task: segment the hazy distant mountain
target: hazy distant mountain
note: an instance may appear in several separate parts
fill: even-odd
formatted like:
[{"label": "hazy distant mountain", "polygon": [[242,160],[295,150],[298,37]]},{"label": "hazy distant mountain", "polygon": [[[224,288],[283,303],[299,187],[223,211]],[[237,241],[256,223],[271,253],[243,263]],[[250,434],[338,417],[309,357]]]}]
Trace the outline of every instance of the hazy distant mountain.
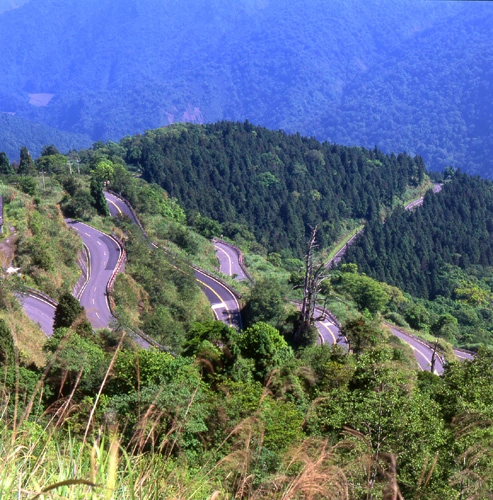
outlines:
[{"label": "hazy distant mountain", "polygon": [[274,129],[280,128],[348,144],[378,145],[385,149],[422,153],[431,167],[439,168],[451,164],[492,176],[493,170],[488,164],[493,140],[493,91],[491,87],[493,63],[493,5],[488,2],[433,2],[417,0],[328,1],[324,0],[148,0],[139,2],[135,0],[32,0],[21,7],[0,14],[0,48],[0,68],[0,111],[15,112],[17,117],[100,140],[111,139],[178,121],[209,122],[221,119],[248,120]]},{"label": "hazy distant mountain", "polygon": [[8,10],[15,9],[28,2],[30,0],[0,0],[0,13],[2,13]]}]

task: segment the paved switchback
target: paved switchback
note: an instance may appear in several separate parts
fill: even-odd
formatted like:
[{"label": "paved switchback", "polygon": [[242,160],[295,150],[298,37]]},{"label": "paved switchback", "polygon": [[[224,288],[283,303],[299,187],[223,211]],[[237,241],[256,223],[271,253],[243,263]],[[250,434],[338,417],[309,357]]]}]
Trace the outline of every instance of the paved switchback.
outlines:
[{"label": "paved switchback", "polygon": [[244,280],[248,280],[248,278],[245,274],[240,264],[241,255],[239,254],[239,250],[220,241],[213,240],[220,266],[220,272],[225,275],[230,276],[235,276],[235,279],[239,281]]},{"label": "paved switchback", "polygon": [[[242,326],[239,301],[237,297],[232,290],[231,290],[217,279],[199,268],[194,267],[194,274],[197,281],[204,292],[211,305],[211,307],[216,318],[231,327],[241,330]],[[140,223],[130,208],[125,201],[112,193],[104,192],[105,196],[108,202],[110,213],[114,216],[125,215],[141,227]],[[158,248],[157,246],[151,243],[153,248]]]},{"label": "paved switchback", "polygon": [[139,223],[130,207],[121,199],[112,193],[105,191],[104,194],[107,201],[111,216],[116,217],[124,216],[128,218],[133,222],[139,226]]},{"label": "paved switchback", "polygon": [[85,286],[81,291],[78,298],[81,304],[85,308],[88,319],[94,328],[97,329],[108,327],[113,318],[108,305],[107,289],[107,285],[117,265],[121,255],[121,249],[117,242],[111,237],[83,223],[76,221],[67,221],[70,227],[77,231],[89,251],[90,261],[90,272],[89,279]]},{"label": "paved switchback", "polygon": [[[387,325],[392,334],[399,338],[411,347],[414,353],[416,359],[421,370],[427,371],[431,371],[431,362],[433,355],[433,350],[429,345],[413,336],[410,335],[390,325]],[[444,368],[442,361],[437,355],[435,359],[434,373],[438,375],[443,374]]]}]

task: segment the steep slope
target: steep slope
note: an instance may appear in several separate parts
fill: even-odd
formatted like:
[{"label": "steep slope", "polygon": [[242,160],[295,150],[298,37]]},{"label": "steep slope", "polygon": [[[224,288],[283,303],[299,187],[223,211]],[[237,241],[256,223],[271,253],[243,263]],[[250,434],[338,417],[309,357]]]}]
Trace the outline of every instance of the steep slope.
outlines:
[{"label": "steep slope", "polygon": [[263,246],[271,251],[291,252],[298,257],[305,253],[305,240],[315,225],[319,225],[319,241],[322,249],[335,240],[349,219],[371,219],[379,216],[380,209],[390,209],[409,186],[417,186],[423,181],[425,170],[422,159],[402,154],[387,156],[380,151],[343,147],[300,136],[271,131],[248,123],[221,122],[208,125],[181,125],[149,131],[145,135],[124,139],[120,144],[126,148],[126,161],[140,166],[144,179],[160,185],[185,208],[189,210],[189,219],[199,218],[198,213],[223,224],[222,231],[227,235],[250,231]]},{"label": "steep slope", "polygon": [[362,77],[354,79],[345,89],[340,104],[321,120],[322,136],[343,143],[358,143],[371,147],[377,145],[386,151],[403,150],[424,156],[428,168],[437,169],[450,165],[491,177],[493,173],[492,155],[493,151],[493,36],[493,6],[488,3],[469,3],[456,16],[438,21],[432,27],[417,34],[411,44],[403,44],[400,49],[387,53]]}]

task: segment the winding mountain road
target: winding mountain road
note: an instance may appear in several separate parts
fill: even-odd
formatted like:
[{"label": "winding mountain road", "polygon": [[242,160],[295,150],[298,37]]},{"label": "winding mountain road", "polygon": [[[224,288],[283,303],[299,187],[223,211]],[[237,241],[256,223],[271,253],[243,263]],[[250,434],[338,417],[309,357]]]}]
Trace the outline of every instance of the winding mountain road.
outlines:
[{"label": "winding mountain road", "polygon": [[81,222],[75,221],[67,221],[70,227],[78,233],[89,252],[90,264],[90,268],[89,279],[77,297],[80,301],[81,305],[85,308],[88,319],[95,329],[105,328],[109,326],[113,318],[109,308],[107,292],[107,286],[118,264],[122,254],[121,247],[114,238],[91,227]]},{"label": "winding mountain road", "polygon": [[[232,327],[241,330],[242,326],[239,301],[237,296],[229,287],[213,276],[194,266],[194,274],[197,281],[204,292],[211,305],[215,318]],[[135,223],[142,227],[139,221],[127,203],[122,199],[112,193],[105,192],[105,196],[108,202],[110,212],[113,216],[124,215],[129,218]],[[151,243],[153,248],[158,248],[155,244]]]},{"label": "winding mountain road", "polygon": [[240,263],[242,257],[237,248],[220,241],[213,239],[213,241],[218,259],[220,264],[220,272],[225,275],[230,276],[234,276],[236,280],[240,281],[243,280],[248,280],[248,278],[245,274]]},{"label": "winding mountain road", "polygon": [[[66,221],[80,236],[89,251],[90,265],[89,277],[79,294],[78,298],[85,308],[89,320],[95,329],[108,327],[113,319],[108,303],[107,286],[115,271],[122,257],[121,247],[115,239],[81,222],[75,221]],[[239,301],[237,296],[232,289],[215,277],[194,266],[195,277],[209,301],[216,318],[228,325],[238,329],[242,327]],[[55,308],[53,304],[39,296],[27,294],[19,297],[26,314],[41,327],[47,336],[53,334],[53,320]],[[413,350],[421,370],[430,370],[433,351],[428,344],[388,324],[391,332],[410,346]],[[230,276],[237,274],[237,279],[247,279],[240,265],[241,253],[228,245],[215,241],[216,251],[220,254],[221,272]],[[347,345],[336,322],[325,314],[316,323],[322,343]],[[111,193],[105,192],[111,215],[115,216],[124,215],[142,227],[134,212],[125,201]],[[459,359],[473,359],[473,354],[459,350],[453,350]],[[443,374],[443,364],[440,358],[436,356],[434,373]],[[412,202],[405,208],[411,210],[421,203]],[[442,187],[436,188],[438,192]]]},{"label": "winding mountain road", "polygon": [[[431,362],[433,355],[433,350],[429,345],[413,336],[391,326],[387,325],[392,334],[399,338],[411,347],[421,370],[431,371]],[[319,335],[320,342],[332,345],[337,344],[347,347],[347,343],[336,322],[326,314],[324,314],[320,308],[316,308],[321,317],[315,322]],[[238,258],[238,252],[229,252],[229,258],[232,262],[225,267],[223,272],[228,275],[232,275],[228,271],[235,269],[235,266],[239,266]],[[434,372],[440,376],[443,372],[443,362],[437,355],[435,361]],[[458,350],[456,353],[459,358],[473,359],[471,355]]]},{"label": "winding mountain road", "polygon": [[[425,371],[431,371],[431,366],[433,354],[433,350],[429,345],[413,336],[410,335],[390,325],[387,326],[392,334],[400,339],[410,346],[421,369]],[[439,356],[435,356],[435,360],[434,373],[439,375],[443,374],[444,368],[444,364]]]}]

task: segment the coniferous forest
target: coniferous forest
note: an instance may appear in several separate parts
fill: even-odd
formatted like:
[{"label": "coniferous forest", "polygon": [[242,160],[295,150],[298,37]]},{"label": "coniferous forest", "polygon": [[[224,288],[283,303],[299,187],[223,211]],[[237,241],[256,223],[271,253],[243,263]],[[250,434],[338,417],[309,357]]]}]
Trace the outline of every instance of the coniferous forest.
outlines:
[{"label": "coniferous forest", "polygon": [[244,230],[252,232],[259,243],[269,250],[300,257],[305,251],[306,239],[315,225],[319,225],[319,245],[323,248],[339,237],[343,226],[349,220],[371,220],[380,216],[380,210],[390,210],[409,187],[418,186],[424,178],[425,168],[422,159],[404,154],[386,155],[377,149],[352,148],[325,143],[296,134],[291,135],[253,126],[248,123],[221,122],[208,125],[177,125],[124,139],[120,143],[126,150],[126,162],[140,167],[144,180],[160,185],[185,208],[221,223],[225,235],[231,237],[237,232]]},{"label": "coniferous forest", "polygon": [[449,288],[449,282],[444,279],[445,269],[453,265],[465,270],[481,267],[487,268],[493,266],[493,185],[488,181],[456,172],[445,183],[441,192],[435,194],[429,191],[422,206],[412,211],[397,210],[385,220],[373,220],[368,222],[363,233],[349,249],[344,258],[345,262],[356,262],[362,271],[381,281],[394,285],[416,296],[431,299],[441,296],[450,297],[454,291]]}]

